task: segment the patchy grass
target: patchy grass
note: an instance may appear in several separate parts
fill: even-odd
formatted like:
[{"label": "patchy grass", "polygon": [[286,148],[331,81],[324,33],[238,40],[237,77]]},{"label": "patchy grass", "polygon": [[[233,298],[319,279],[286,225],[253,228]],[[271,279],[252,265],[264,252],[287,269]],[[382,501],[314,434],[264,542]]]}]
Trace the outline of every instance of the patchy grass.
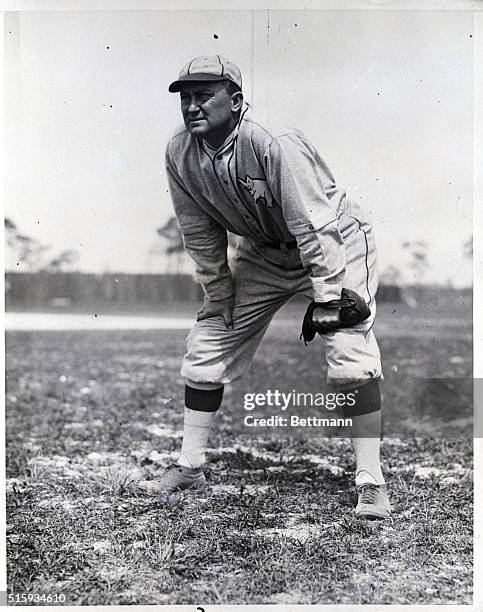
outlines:
[{"label": "patchy grass", "polygon": [[[399,433],[384,440],[382,451],[394,512],[393,521],[361,522],[353,517],[353,456],[347,439],[240,438],[235,433],[234,407],[226,406],[215,424],[206,489],[163,499],[147,497],[136,486],[140,479],[155,477],[174,457],[180,443],[183,386],[177,373],[186,333],[173,331],[8,333],[7,340],[7,499],[8,587],[11,593],[65,593],[69,605],[162,604],[364,604],[472,603],[472,446],[468,418],[472,404],[466,396],[456,411],[452,388],[471,376],[471,328],[462,316],[455,316],[434,328],[414,312],[393,314],[387,307],[380,315],[379,339],[385,363],[386,427]],[[281,328],[269,331],[248,379],[252,385],[283,377],[289,389],[323,363],[315,348],[306,349],[298,342],[298,323],[281,334]],[[421,378],[444,381],[443,392],[437,394],[437,384],[424,382],[427,393],[421,394]]]}]

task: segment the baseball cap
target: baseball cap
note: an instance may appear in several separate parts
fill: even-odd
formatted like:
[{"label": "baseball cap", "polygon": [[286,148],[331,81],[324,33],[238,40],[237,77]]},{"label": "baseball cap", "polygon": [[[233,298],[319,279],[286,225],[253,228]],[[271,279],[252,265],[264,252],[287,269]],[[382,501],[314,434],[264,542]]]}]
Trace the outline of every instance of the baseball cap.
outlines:
[{"label": "baseball cap", "polygon": [[178,79],[170,84],[169,88],[169,92],[179,92],[183,83],[197,81],[216,81],[229,80],[233,82],[241,88],[242,86],[242,79],[240,70],[234,63],[219,55],[207,56],[206,55],[196,57],[186,64],[178,75]]}]

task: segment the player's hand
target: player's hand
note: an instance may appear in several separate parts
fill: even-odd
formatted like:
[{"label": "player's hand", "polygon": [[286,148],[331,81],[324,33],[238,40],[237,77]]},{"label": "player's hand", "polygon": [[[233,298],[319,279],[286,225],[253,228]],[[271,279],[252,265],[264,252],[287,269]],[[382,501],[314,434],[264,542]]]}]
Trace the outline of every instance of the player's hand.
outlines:
[{"label": "player's hand", "polygon": [[322,303],[312,301],[308,306],[303,319],[301,336],[306,344],[314,339],[317,333],[322,334],[335,333],[338,329],[351,328],[367,320],[371,315],[371,311],[368,305],[363,298],[354,291],[347,288],[342,288],[340,300],[332,300]]},{"label": "player's hand", "polygon": [[338,325],[340,320],[339,318],[340,308],[332,309],[328,309],[321,306],[317,306],[313,311],[312,316],[312,320],[315,326],[320,325],[334,325],[334,327]]},{"label": "player's hand", "polygon": [[225,299],[217,301],[212,301],[205,298],[204,305],[202,309],[198,313],[197,321],[199,321],[218,316],[222,316],[227,329],[233,329],[234,326],[233,321],[233,311],[234,301],[233,296]]}]

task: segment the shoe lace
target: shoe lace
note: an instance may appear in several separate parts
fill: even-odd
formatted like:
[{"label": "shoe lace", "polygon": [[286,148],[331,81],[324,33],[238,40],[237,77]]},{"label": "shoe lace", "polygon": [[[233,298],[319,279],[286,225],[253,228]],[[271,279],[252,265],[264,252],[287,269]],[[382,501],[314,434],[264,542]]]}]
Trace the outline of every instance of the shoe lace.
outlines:
[{"label": "shoe lace", "polygon": [[178,471],[182,471],[182,469],[180,465],[176,463],[171,463],[165,468],[165,472],[177,470]]},{"label": "shoe lace", "polygon": [[360,487],[361,497],[361,504],[373,504],[377,501],[378,487],[372,484],[367,484]]}]

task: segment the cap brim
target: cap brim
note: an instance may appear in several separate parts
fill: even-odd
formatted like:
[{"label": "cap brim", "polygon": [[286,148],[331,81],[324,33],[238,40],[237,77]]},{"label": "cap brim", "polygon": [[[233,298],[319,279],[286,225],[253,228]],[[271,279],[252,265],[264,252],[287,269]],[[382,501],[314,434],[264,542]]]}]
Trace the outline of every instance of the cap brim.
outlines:
[{"label": "cap brim", "polygon": [[178,80],[171,83],[168,89],[171,93],[179,92],[183,84],[190,82],[196,82],[217,81],[232,80],[223,75],[206,74],[202,73],[198,73],[194,74],[190,74],[183,77]]}]

